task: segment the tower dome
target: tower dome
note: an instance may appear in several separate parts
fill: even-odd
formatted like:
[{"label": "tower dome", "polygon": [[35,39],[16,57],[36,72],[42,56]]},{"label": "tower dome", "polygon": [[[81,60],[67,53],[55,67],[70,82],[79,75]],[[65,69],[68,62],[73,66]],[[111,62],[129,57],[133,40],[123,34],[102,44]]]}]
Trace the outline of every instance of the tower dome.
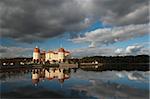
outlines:
[{"label": "tower dome", "polygon": [[34,52],[40,53],[40,49],[36,47],[35,49],[34,47]]},{"label": "tower dome", "polygon": [[58,48],[58,52],[65,52],[64,48],[60,48],[59,50]]}]

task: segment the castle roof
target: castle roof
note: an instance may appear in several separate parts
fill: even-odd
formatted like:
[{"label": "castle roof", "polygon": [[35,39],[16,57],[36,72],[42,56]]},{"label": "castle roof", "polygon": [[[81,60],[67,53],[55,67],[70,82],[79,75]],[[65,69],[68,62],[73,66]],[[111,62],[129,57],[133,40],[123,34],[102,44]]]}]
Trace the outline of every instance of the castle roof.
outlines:
[{"label": "castle roof", "polygon": [[34,52],[36,52],[40,53],[40,49],[36,47],[35,49],[34,47]]},{"label": "castle roof", "polygon": [[45,54],[46,52],[44,49],[41,53],[41,54]]},{"label": "castle roof", "polygon": [[65,51],[65,53],[71,53],[69,51]]},{"label": "castle roof", "polygon": [[59,47],[58,52],[65,52],[64,48],[60,48]]},{"label": "castle roof", "polygon": [[[56,54],[58,54],[58,52],[69,53],[71,52],[67,51],[63,48],[59,48],[57,52],[55,52],[50,50],[47,52],[44,50],[41,51],[41,54],[51,53]],[[34,47],[34,52],[40,53],[40,50],[37,46],[35,49]]]},{"label": "castle roof", "polygon": [[54,52],[49,50],[48,53],[54,53]]}]

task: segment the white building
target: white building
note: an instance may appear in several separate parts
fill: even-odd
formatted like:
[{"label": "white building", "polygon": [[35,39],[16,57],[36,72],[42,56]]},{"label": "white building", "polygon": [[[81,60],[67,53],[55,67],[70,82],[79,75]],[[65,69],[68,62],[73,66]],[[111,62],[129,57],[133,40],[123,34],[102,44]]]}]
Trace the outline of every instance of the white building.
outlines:
[{"label": "white building", "polygon": [[39,62],[40,60],[40,50],[37,46],[35,49],[34,47],[33,56],[33,61],[35,62]]},{"label": "white building", "polygon": [[45,61],[54,62],[52,61],[62,62],[66,59],[69,59],[71,56],[70,52],[65,50],[64,48],[59,48],[58,51],[47,51],[49,52],[43,51],[40,53],[40,49],[36,47],[37,48],[34,48],[33,56],[33,60],[34,62]]}]

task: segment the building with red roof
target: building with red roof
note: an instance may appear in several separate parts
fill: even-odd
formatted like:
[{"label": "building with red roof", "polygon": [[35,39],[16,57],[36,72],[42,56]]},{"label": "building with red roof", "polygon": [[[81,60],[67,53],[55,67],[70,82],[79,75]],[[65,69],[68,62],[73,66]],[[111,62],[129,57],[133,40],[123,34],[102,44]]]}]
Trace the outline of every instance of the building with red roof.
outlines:
[{"label": "building with red roof", "polygon": [[35,49],[34,47],[33,56],[33,61],[36,62],[47,62],[45,61],[53,62],[54,61],[59,62],[63,62],[65,60],[70,58],[71,54],[71,53],[63,48],[59,48],[57,51],[53,51],[49,50],[47,53],[44,49],[41,53],[40,50],[37,46]]}]

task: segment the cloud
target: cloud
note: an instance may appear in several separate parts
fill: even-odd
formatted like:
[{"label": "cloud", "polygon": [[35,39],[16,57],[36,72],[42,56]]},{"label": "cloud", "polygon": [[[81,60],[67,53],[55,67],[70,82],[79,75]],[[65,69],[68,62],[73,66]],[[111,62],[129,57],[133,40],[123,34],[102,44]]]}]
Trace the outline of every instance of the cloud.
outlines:
[{"label": "cloud", "polygon": [[[135,9],[132,11],[125,14],[120,15],[116,15],[116,13],[112,13],[110,10],[109,14],[110,12],[110,16],[103,17],[101,20],[105,23],[107,24],[118,25],[124,25],[135,24],[148,23],[149,17],[148,19],[149,14],[148,16],[148,11],[149,9],[148,4],[144,5],[140,4],[143,6],[140,6],[136,9]],[[127,9],[129,8],[124,8]],[[118,21],[115,20],[117,19]],[[140,21],[137,21],[138,20]]]},{"label": "cloud", "polygon": [[[148,14],[148,10],[149,4],[148,0],[132,0],[77,0],[84,10],[88,16],[93,16],[93,17],[98,19],[102,21],[102,22],[106,24],[117,25],[121,25],[138,24],[143,24],[149,22]],[[84,1],[84,3],[82,2]]]},{"label": "cloud", "polygon": [[96,46],[95,42],[93,42],[88,46],[91,48],[97,47]]},{"label": "cloud", "polygon": [[119,56],[126,55],[136,55],[143,54],[147,54],[147,52],[143,53],[140,52],[143,50],[144,46],[140,45],[129,45],[131,46],[127,46],[127,47],[123,49],[124,48],[118,48],[115,50],[115,54]]},{"label": "cloud", "polygon": [[82,22],[80,21],[85,20],[85,15],[77,8],[79,7],[74,1],[62,0],[57,0],[53,1],[49,0],[31,0],[27,1],[21,0],[1,0],[0,3],[0,27],[1,25],[0,31],[2,35],[2,37],[7,37],[15,39],[17,41],[26,42],[30,43],[43,40],[49,38],[54,37],[60,35],[65,32],[70,31],[78,31],[85,27],[88,23],[86,18],[86,21],[87,22]]},{"label": "cloud", "polygon": [[[134,45],[130,45],[123,49],[124,48],[117,48],[115,51],[116,56],[117,55],[122,55],[120,56],[125,55],[143,55],[141,54],[149,55],[150,51],[149,48],[144,47],[145,44],[136,44]],[[147,45],[147,44],[146,43],[146,45]]]},{"label": "cloud", "polygon": [[[73,57],[77,57],[92,56],[116,56],[133,55],[139,55],[144,54],[149,55],[150,51],[149,48],[145,47],[146,46],[150,44],[148,43],[142,43],[144,44],[140,44],[130,45],[125,48],[117,47],[119,48],[113,47],[94,47],[84,48],[80,48],[72,50],[70,50]],[[8,57],[30,57],[32,56],[33,48],[28,48],[16,47],[12,47],[0,46],[0,56],[1,58]]]},{"label": "cloud", "polygon": [[[149,79],[149,72],[137,71],[129,71],[131,72],[127,71],[109,71],[99,72],[87,71],[89,72],[83,71],[79,71],[75,73],[72,73],[73,76],[71,76],[79,79],[91,80],[89,81],[93,82],[91,81],[95,79],[98,80],[105,82],[110,81],[114,82],[113,81],[118,83],[120,82],[117,82],[117,80],[122,79],[126,79],[140,82],[148,83]],[[127,85],[130,83],[123,83]],[[101,77],[98,76],[101,75]]]},{"label": "cloud", "polygon": [[92,48],[87,48],[75,49],[70,52],[72,52],[72,56],[77,57],[91,56],[113,56],[114,54],[114,52],[115,48],[110,48],[106,47],[104,48],[90,47]]},{"label": "cloud", "polygon": [[132,39],[132,38],[142,36],[148,34],[149,32],[148,30],[149,24],[142,24],[138,25],[131,25],[116,27],[110,28],[96,29],[96,30],[85,33],[85,35],[81,37],[80,36],[76,38],[71,39],[71,41],[75,42],[76,43],[81,43],[90,42],[91,44],[95,43],[93,44],[97,45],[112,44],[113,43],[127,40]]},{"label": "cloud", "polygon": [[126,49],[126,53],[133,53],[134,52],[135,53],[141,50],[142,48],[143,47],[139,45],[135,45],[133,46],[128,46]]},{"label": "cloud", "polygon": [[[96,78],[97,80],[106,81],[119,79],[119,77],[115,75],[118,74],[114,71],[111,71],[99,72],[87,71],[89,72],[82,71],[78,71],[80,72],[72,73],[72,77],[78,78],[79,79],[92,80]],[[98,76],[101,75],[101,77]]]},{"label": "cloud", "polygon": [[119,54],[123,53],[123,49],[121,48],[117,48],[115,51],[115,52],[118,56]]},{"label": "cloud", "polygon": [[147,47],[148,43],[143,44],[145,43],[142,44],[138,44],[130,45],[124,48],[120,47],[94,47],[86,48],[82,48],[71,50],[72,54],[72,56],[77,57],[93,56],[119,56],[134,55],[143,55],[141,54],[149,55],[150,51],[149,48],[145,47],[145,44]]},{"label": "cloud", "polygon": [[141,73],[135,72],[134,73],[128,74],[128,79],[131,80],[140,80],[141,81],[145,79],[143,75]]},{"label": "cloud", "polygon": [[116,26],[134,24],[144,24],[148,23],[148,0],[93,0],[53,0],[55,1],[49,0],[27,0],[29,1],[21,0],[1,0],[0,3],[0,32],[2,37],[7,38],[11,38],[17,41],[22,42],[30,43],[42,41],[47,39],[61,35],[66,32],[70,32],[70,36],[75,35],[72,32],[77,32],[87,28],[90,24],[98,20],[105,24],[115,25]]},{"label": "cloud", "polygon": [[11,57],[9,58],[14,57],[31,57],[32,55],[33,48],[32,50],[32,48],[28,48],[16,47],[10,47],[0,46],[0,57],[2,58],[6,58]]}]

